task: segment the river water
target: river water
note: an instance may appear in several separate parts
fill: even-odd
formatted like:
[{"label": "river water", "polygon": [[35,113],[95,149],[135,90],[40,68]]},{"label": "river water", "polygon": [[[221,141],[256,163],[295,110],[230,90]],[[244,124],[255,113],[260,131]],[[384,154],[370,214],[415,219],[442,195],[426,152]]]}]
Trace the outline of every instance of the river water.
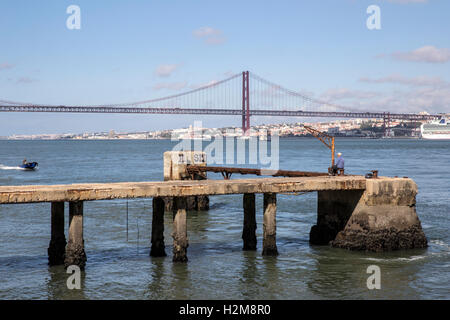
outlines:
[{"label": "river water", "polygon": [[[189,260],[188,264],[173,264],[171,260],[171,214],[165,214],[165,237],[167,258],[149,258],[151,230],[151,199],[128,200],[128,241],[126,212],[127,200],[85,202],[84,227],[85,248],[88,259],[80,290],[68,290],[66,284],[68,275],[62,266],[47,267],[47,249],[50,238],[50,204],[0,205],[0,299],[450,299],[450,145],[450,141],[337,139],[337,150],[344,153],[347,174],[362,174],[377,168],[382,176],[409,176],[418,183],[417,211],[429,243],[428,249],[375,253],[356,252],[309,244],[309,230],[316,220],[317,193],[301,195],[278,195],[277,232],[278,257],[262,257],[262,195],[257,195],[258,251],[242,252],[242,195],[211,196],[209,212],[188,212]],[[0,141],[0,185],[47,184],[163,180],[163,152],[172,149],[175,143],[167,140],[118,141]],[[325,171],[329,164],[329,151],[316,139],[280,139],[280,168],[288,170]],[[367,268],[372,264],[381,268],[381,290],[367,289]],[[39,169],[34,172],[18,170],[17,165],[25,158],[39,162]],[[209,174],[209,178],[221,179],[220,175]],[[68,220],[68,207],[66,203],[66,225]]]}]

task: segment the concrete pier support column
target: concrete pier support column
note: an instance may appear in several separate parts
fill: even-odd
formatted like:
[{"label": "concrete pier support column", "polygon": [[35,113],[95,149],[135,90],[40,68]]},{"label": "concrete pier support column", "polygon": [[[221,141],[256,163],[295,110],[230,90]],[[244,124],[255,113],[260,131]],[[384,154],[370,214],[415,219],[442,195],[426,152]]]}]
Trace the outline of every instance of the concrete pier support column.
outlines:
[{"label": "concrete pier support column", "polygon": [[209,210],[209,196],[205,196],[206,195],[202,196],[196,196],[196,210],[199,211],[205,211]]},{"label": "concrete pier support column", "polygon": [[276,193],[264,193],[264,205],[263,228],[263,249],[262,254],[268,256],[274,256],[278,255],[278,252],[276,244]]},{"label": "concrete pier support column", "polygon": [[50,266],[56,265],[60,265],[64,264],[65,254],[66,240],[64,232],[64,202],[51,202],[51,239],[49,244],[48,253],[48,260]]},{"label": "concrete pier support column", "polygon": [[150,256],[157,257],[166,256],[165,250],[164,239],[164,215],[165,205],[164,200],[160,197],[156,197],[152,199],[153,207],[152,226],[151,247]]},{"label": "concrete pier support column", "polygon": [[84,269],[87,259],[84,248],[83,229],[83,202],[81,201],[69,202],[69,238],[68,243],[66,249],[66,254],[64,263],[66,268],[71,265],[75,265],[79,266],[81,270],[85,270]]},{"label": "concrete pier support column", "polygon": [[317,214],[317,223],[310,229],[310,243],[316,245],[327,245],[330,241],[334,240],[337,234],[344,229],[344,228],[359,202],[364,191],[364,190],[326,190],[322,191],[318,191]]},{"label": "concrete pier support column", "polygon": [[243,250],[256,250],[257,246],[256,231],[257,227],[255,215],[255,194],[243,194],[243,201],[244,217],[242,238],[243,240]]},{"label": "concrete pier support column", "polygon": [[173,238],[173,262],[188,262],[187,253],[187,249],[189,245],[187,235],[187,226],[186,203],[186,197],[174,197],[173,228],[172,236]]}]

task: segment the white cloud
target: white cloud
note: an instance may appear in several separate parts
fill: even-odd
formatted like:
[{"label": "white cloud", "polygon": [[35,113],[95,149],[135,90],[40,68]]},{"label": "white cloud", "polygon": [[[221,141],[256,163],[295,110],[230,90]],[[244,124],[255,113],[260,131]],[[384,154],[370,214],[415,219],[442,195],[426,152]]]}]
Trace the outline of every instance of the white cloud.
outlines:
[{"label": "white cloud", "polygon": [[216,45],[221,44],[225,42],[225,38],[223,37],[208,37],[205,39],[205,43],[212,45]]},{"label": "white cloud", "polygon": [[379,84],[386,83],[400,84],[404,85],[415,86],[441,86],[449,84],[440,77],[419,76],[410,78],[397,74],[393,74],[388,76],[376,79],[367,77],[363,77],[359,79],[362,82]]},{"label": "white cloud", "polygon": [[446,48],[437,48],[433,46],[425,46],[420,48],[419,48],[409,52],[395,52],[391,55],[394,59],[404,61],[422,62],[433,63],[444,63],[450,61],[450,49]]},{"label": "white cloud", "polygon": [[332,101],[351,99],[367,99],[375,97],[378,94],[375,92],[358,90],[354,90],[346,88],[334,88],[326,91],[320,96],[319,100],[334,102]]},{"label": "white cloud", "polygon": [[392,74],[387,76],[378,78],[362,77],[359,81],[372,84],[399,84],[405,87],[402,91],[396,88],[380,91],[374,91],[375,95],[371,98],[362,100],[358,90],[354,95],[350,94],[347,96],[346,105],[356,107],[361,110],[366,111],[381,111],[403,113],[415,113],[425,111],[432,113],[448,112],[450,103],[450,83],[440,77],[424,76],[406,77],[399,74]]},{"label": "white cloud", "polygon": [[179,66],[180,65],[174,64],[166,64],[164,65],[160,65],[156,68],[155,73],[157,76],[162,77],[167,77],[171,75]]},{"label": "white cloud", "polygon": [[429,1],[427,0],[385,0],[388,2],[401,4],[418,3],[426,3]]},{"label": "white cloud", "polygon": [[205,43],[213,45],[224,43],[226,39],[225,38],[222,31],[218,29],[215,29],[211,27],[203,27],[193,31],[193,34],[196,38],[203,39]]},{"label": "white cloud", "polygon": [[15,66],[11,64],[4,62],[6,63],[0,63],[0,70],[4,70],[13,68]]},{"label": "white cloud", "polygon": [[26,84],[35,82],[38,81],[29,77],[21,77],[17,79],[17,83],[22,83]]},{"label": "white cloud", "polygon": [[389,111],[402,112],[415,112],[427,111],[431,113],[448,112],[448,107],[450,104],[450,92],[449,88],[443,88],[426,87],[418,89],[416,88],[411,90],[403,91],[394,91],[388,94],[382,95],[380,96],[385,98],[385,102],[381,99],[376,100],[374,105]]},{"label": "white cloud", "polygon": [[394,113],[415,113],[423,111],[427,111],[431,113],[448,112],[450,103],[450,84],[442,79],[433,77],[417,77],[409,78],[398,75],[392,75],[385,77],[376,79],[366,78],[361,78],[360,81],[379,84],[384,83],[399,83],[407,86],[407,90],[372,91],[354,90],[346,88],[331,89],[326,91],[321,95],[321,99],[325,100],[331,103],[336,102],[348,107],[349,110],[356,111],[384,111]]},{"label": "white cloud", "polygon": [[216,35],[220,35],[221,33],[221,31],[220,30],[209,27],[203,27],[193,31],[194,36],[199,37],[204,37]]}]

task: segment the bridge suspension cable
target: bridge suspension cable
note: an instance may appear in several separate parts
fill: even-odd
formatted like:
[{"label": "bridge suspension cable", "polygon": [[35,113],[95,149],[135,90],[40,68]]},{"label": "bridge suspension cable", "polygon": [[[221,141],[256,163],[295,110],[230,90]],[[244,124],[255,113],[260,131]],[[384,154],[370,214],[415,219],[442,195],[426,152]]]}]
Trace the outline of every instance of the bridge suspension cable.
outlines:
[{"label": "bridge suspension cable", "polygon": [[361,110],[313,98],[305,95],[299,92],[288,89],[265,79],[253,73],[250,73],[251,83],[253,87],[253,98],[252,109],[257,109],[261,106],[266,106],[270,105],[278,109],[282,109],[288,111],[296,111],[300,110],[307,111],[346,111],[361,112]]}]

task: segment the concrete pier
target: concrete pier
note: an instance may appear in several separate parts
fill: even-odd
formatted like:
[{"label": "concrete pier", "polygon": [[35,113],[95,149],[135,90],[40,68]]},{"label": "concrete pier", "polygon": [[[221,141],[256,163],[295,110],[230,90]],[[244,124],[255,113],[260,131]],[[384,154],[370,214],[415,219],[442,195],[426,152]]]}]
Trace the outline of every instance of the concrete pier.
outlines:
[{"label": "concrete pier", "polygon": [[263,226],[263,249],[262,254],[268,256],[274,256],[278,255],[278,252],[276,242],[276,193],[264,193],[264,203]]},{"label": "concrete pier", "polygon": [[[52,202],[52,214],[51,238],[48,250],[50,264],[59,264],[64,259],[64,266],[77,265],[83,269],[86,263],[83,235],[83,201],[143,198],[153,198],[152,246],[150,256],[165,256],[164,239],[164,197],[174,198],[173,207],[173,261],[186,262],[189,243],[187,233],[187,198],[192,197],[237,194],[243,194],[243,228],[242,237],[244,250],[257,250],[256,225],[255,194],[264,194],[262,254],[267,255],[277,255],[276,228],[277,194],[282,193],[318,192],[318,201],[317,224],[311,228],[310,239],[311,244],[326,245],[353,250],[379,251],[416,248],[423,248],[427,246],[427,241],[416,212],[415,205],[417,187],[413,180],[406,178],[392,178],[382,177],[367,179],[362,176],[320,176],[314,177],[268,178],[223,180],[171,180],[154,182],[92,183],[87,184],[24,186],[0,186],[0,204]],[[68,242],[64,254],[64,202],[69,202],[69,229]]]},{"label": "concrete pier", "polygon": [[187,249],[189,244],[187,234],[187,225],[186,202],[186,197],[175,197],[174,200],[173,226],[172,236],[173,238],[173,262],[188,262],[187,253]]},{"label": "concrete pier", "polygon": [[160,197],[156,197],[152,199],[153,207],[152,226],[151,247],[150,256],[157,257],[166,256],[165,250],[164,239],[164,217],[165,205],[164,200]]},{"label": "concrete pier", "polygon": [[64,264],[66,268],[71,265],[77,265],[82,270],[84,270],[87,259],[84,248],[83,227],[83,201],[74,201],[69,203],[69,239],[67,244]]},{"label": "concrete pier", "polygon": [[51,239],[49,244],[48,253],[48,260],[50,266],[64,264],[66,245],[66,240],[64,230],[64,202],[51,202]]},{"label": "concrete pier", "polygon": [[255,198],[255,194],[249,194],[247,193],[243,195],[243,209],[244,213],[243,228],[242,236],[243,242],[243,250],[257,250],[257,242],[256,233],[257,225],[256,221]]}]

